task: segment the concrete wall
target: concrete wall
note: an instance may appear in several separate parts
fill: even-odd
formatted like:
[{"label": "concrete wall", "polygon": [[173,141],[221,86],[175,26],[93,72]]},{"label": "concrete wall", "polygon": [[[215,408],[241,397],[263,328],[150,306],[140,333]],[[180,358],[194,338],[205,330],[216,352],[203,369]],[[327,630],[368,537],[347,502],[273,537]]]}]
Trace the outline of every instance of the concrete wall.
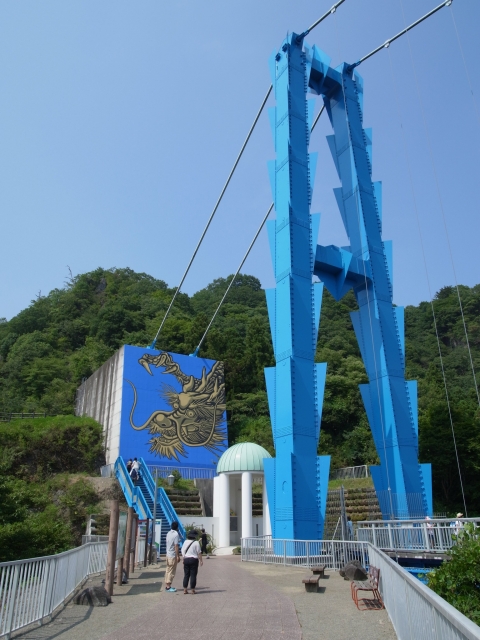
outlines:
[{"label": "concrete wall", "polygon": [[199,532],[203,527],[206,532],[212,536],[215,545],[218,546],[219,520],[217,517],[191,516],[186,515],[184,516],[179,516],[179,520],[184,526],[193,524]]},{"label": "concrete wall", "polygon": [[118,351],[88,378],[77,390],[75,415],[80,416],[89,416],[96,420],[103,426],[105,440],[106,460],[107,464],[113,463],[119,455],[123,373],[124,363],[124,347],[121,347]]},{"label": "concrete wall", "polygon": [[209,479],[198,479],[197,477],[194,481],[196,487],[199,491],[203,504],[205,516],[210,517],[214,516],[213,509],[213,497],[214,493],[213,486],[213,478]]}]

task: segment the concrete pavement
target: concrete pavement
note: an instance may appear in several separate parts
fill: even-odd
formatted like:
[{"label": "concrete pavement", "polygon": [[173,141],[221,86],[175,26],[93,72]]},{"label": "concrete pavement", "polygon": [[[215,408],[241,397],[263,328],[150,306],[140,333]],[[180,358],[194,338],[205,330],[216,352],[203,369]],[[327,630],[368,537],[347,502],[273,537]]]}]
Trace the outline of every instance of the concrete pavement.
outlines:
[{"label": "concrete pavement", "polygon": [[[372,640],[392,639],[396,637],[385,611],[358,612],[351,600],[349,584],[332,572],[322,583],[318,594],[306,593],[301,582],[305,570],[241,562],[239,556],[225,556],[204,560],[204,566],[200,568],[196,595],[184,595],[182,587],[183,567],[179,567],[173,584],[179,589],[175,594],[164,592],[164,563],[136,571],[131,577],[130,584],[115,588],[112,604],[105,608],[95,608],[69,604],[51,623],[22,634],[22,640],[130,640],[254,640],[349,640],[366,637]],[[92,580],[89,585],[100,584],[101,576]]]}]

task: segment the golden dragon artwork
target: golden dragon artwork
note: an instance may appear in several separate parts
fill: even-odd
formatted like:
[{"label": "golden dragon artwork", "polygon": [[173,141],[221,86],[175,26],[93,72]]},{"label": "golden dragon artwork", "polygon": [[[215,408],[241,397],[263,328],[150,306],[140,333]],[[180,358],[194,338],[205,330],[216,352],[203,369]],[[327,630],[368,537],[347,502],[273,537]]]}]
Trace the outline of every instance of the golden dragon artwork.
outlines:
[{"label": "golden dragon artwork", "polygon": [[185,375],[169,353],[163,351],[158,355],[145,354],[137,361],[152,376],[151,366],[166,368],[162,373],[174,375],[181,384],[182,388],[180,392],[168,384],[163,384],[160,389],[160,394],[170,407],[170,411],[157,410],[153,412],[143,425],[136,426],[133,419],[137,401],[137,390],[131,381],[127,380],[134,390],[134,400],[130,415],[130,425],[137,431],[147,429],[153,437],[149,440],[150,452],[163,457],[179,459],[179,455],[188,457],[184,447],[204,447],[212,452],[222,449],[221,445],[226,439],[226,431],[224,425],[224,412],[226,408],[223,363],[216,361],[208,375],[204,366],[201,378]]}]

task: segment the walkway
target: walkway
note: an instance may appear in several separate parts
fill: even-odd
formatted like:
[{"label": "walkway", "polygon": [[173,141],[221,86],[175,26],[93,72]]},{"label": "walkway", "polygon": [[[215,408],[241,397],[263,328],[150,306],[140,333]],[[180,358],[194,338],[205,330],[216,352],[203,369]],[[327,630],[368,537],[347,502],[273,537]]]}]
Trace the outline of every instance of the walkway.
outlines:
[{"label": "walkway", "polygon": [[[305,570],[240,562],[238,557],[229,556],[205,560],[199,574],[200,578],[196,595],[183,596],[183,590],[173,594],[163,592],[164,564],[134,572],[128,585],[116,587],[112,605],[105,608],[94,608],[69,605],[49,624],[23,634],[22,640],[123,640],[128,637],[137,640],[290,640],[348,640],[367,637],[372,640],[394,639],[395,635],[385,611],[358,612],[350,598],[349,585],[336,574],[331,574],[324,582],[324,593],[306,594],[300,580]],[[182,575],[177,574],[173,585],[180,589]],[[95,577],[90,584],[98,584],[101,580]]]}]

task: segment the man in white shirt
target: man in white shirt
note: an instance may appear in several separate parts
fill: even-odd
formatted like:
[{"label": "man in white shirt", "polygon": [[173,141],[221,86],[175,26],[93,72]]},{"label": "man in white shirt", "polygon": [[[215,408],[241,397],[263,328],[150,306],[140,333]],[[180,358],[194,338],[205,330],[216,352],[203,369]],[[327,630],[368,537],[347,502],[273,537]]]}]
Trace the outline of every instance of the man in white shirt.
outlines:
[{"label": "man in white shirt", "polygon": [[171,585],[175,576],[177,564],[180,560],[179,544],[178,523],[176,520],[171,523],[171,530],[167,533],[166,540],[166,583],[165,587],[167,592],[176,592],[176,589]]}]

